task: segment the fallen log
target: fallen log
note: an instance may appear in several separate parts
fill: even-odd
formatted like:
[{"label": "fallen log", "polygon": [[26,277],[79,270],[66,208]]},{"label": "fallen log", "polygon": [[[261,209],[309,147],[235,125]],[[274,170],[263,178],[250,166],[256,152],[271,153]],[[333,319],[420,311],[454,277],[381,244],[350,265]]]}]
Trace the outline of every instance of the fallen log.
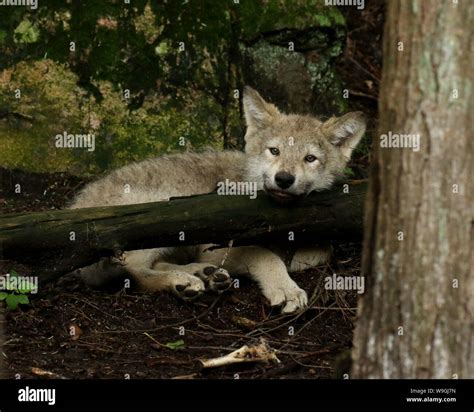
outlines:
[{"label": "fallen log", "polygon": [[25,214],[11,214],[0,217],[0,258],[17,261],[30,266],[41,281],[50,280],[96,261],[101,257],[114,255],[121,251],[156,247],[214,243],[225,246],[232,239],[235,245],[267,242],[288,244],[315,243],[336,239],[361,239],[363,222],[363,202],[367,186],[365,182],[340,183],[328,191],[313,194],[290,206],[282,206],[275,203],[267,196],[260,192],[255,200],[244,196],[223,196],[212,194],[172,199],[168,202],[69,210],[58,210]]}]

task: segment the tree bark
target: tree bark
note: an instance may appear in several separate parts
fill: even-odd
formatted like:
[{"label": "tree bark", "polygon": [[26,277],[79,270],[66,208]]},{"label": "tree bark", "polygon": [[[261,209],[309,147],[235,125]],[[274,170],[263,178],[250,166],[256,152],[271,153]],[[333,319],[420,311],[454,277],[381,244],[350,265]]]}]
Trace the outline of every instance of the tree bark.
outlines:
[{"label": "tree bark", "polygon": [[8,379],[8,369],[5,358],[4,353],[6,353],[6,349],[5,345],[6,339],[6,310],[4,302],[0,302],[0,379]]},{"label": "tree bark", "polygon": [[294,232],[294,243],[316,242],[335,238],[356,239],[362,237],[362,213],[363,201],[366,191],[366,183],[335,187],[330,191],[314,194],[289,207],[274,204],[265,194],[253,200],[245,196],[221,196],[214,194],[173,199],[165,202],[109,207],[53,211],[0,217],[0,258],[20,261],[32,267],[41,280],[49,280],[96,261],[103,256],[109,256],[120,251],[166,246],[176,246],[220,242],[225,246],[229,240],[234,240],[234,245],[258,242],[288,243],[289,231]]},{"label": "tree bark", "polygon": [[[473,64],[474,2],[459,0],[457,5],[454,1],[393,1],[389,3],[384,42],[384,63],[380,107],[379,136],[389,133],[420,134],[421,149],[417,151],[407,148],[384,148],[375,140],[370,182],[365,213],[365,233],[362,275],[366,277],[367,292],[360,301],[354,341],[352,376],[358,378],[474,378],[474,282],[472,278],[473,258],[473,141],[472,124],[473,93],[472,70]],[[399,42],[403,42],[403,51],[399,50]]]}]

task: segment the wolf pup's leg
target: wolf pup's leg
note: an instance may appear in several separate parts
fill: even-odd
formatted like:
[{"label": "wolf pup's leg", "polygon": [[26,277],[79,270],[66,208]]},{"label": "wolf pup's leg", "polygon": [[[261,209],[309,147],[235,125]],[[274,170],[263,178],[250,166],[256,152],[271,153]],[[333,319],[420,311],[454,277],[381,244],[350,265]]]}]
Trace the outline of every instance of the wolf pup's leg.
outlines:
[{"label": "wolf pup's leg", "polygon": [[228,254],[223,266],[226,269],[233,275],[247,275],[259,283],[263,294],[270,302],[271,306],[276,306],[283,305],[282,312],[287,313],[293,312],[307,305],[307,295],[290,277],[283,261],[278,255],[267,249],[255,246],[245,246],[229,249],[204,249],[198,259],[201,262],[213,263],[218,265],[222,260],[228,251]]},{"label": "wolf pup's leg", "polygon": [[178,271],[164,271],[141,268],[143,269],[135,268],[132,274],[134,278],[139,284],[142,290],[149,292],[162,291],[167,291],[172,293],[184,300],[191,300],[196,298],[205,291],[205,285],[200,279],[187,273]]},{"label": "wolf pup's leg", "polygon": [[88,266],[76,270],[70,273],[72,275],[78,277],[86,284],[94,288],[101,288],[111,284],[115,280],[123,278],[126,278],[129,273],[122,265],[119,260],[113,257],[107,257],[100,259],[100,261]]},{"label": "wolf pup's leg", "polygon": [[154,263],[152,269],[160,271],[178,271],[187,273],[197,277],[203,281],[206,287],[206,290],[210,290],[214,292],[221,293],[230,287],[232,283],[232,279],[226,269],[224,269],[208,263],[193,263],[184,265],[180,265],[164,262],[158,262]]},{"label": "wolf pup's leg", "polygon": [[333,250],[332,246],[328,245],[329,246],[313,246],[302,248],[298,248],[292,257],[291,262],[287,263],[287,268],[290,273],[298,272],[306,270],[320,265],[329,261],[332,254]]},{"label": "wolf pup's leg", "polygon": [[168,291],[173,293],[184,300],[194,299],[205,291],[205,284],[201,279],[181,269],[181,265],[168,264],[166,267],[160,267],[157,261],[162,255],[160,249],[150,249],[146,250],[137,250],[123,253],[123,266],[133,277],[137,282],[142,290],[151,292],[158,291]]}]

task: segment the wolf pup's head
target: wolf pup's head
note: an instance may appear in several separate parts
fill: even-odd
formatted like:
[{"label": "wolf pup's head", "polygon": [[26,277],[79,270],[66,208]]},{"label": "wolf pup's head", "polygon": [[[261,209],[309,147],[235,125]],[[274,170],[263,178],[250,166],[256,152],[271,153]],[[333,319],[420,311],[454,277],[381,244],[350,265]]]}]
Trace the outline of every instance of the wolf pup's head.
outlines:
[{"label": "wolf pup's head", "polygon": [[253,88],[245,87],[243,101],[247,130],[245,137],[246,143],[246,152],[249,156],[247,175],[249,180],[258,182],[259,189],[263,189],[276,200],[285,203],[307,195],[312,192],[329,188],[338,174],[340,174],[365,131],[366,125],[364,115],[360,112],[352,112],[338,118],[334,117],[324,122],[309,115],[282,114],[274,105],[267,102]]}]

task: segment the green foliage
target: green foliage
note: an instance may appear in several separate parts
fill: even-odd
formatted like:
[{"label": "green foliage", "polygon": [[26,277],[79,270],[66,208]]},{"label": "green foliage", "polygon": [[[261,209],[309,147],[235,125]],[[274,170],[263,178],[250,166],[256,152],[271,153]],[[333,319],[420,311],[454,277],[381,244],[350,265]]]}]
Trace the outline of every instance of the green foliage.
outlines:
[{"label": "green foliage", "polygon": [[11,293],[4,292],[0,292],[0,301],[5,301],[8,309],[13,310],[17,309],[19,304],[29,304],[29,297],[24,294],[18,294],[13,292]]},{"label": "green foliage", "polygon": [[155,345],[160,348],[165,348],[173,350],[183,349],[185,346],[184,340],[180,340],[169,342],[165,344],[161,343],[148,333],[144,331],[144,335],[148,338],[153,341]]},{"label": "green foliage", "polygon": [[7,35],[6,31],[2,30],[0,30],[0,44],[4,43],[7,37]]},{"label": "green foliage", "polygon": [[176,340],[178,341],[170,342],[169,342],[163,345],[164,346],[169,349],[174,350],[183,349],[185,346],[185,344],[183,340]]},{"label": "green foliage", "polygon": [[40,35],[39,30],[36,24],[31,23],[28,19],[24,19],[18,26],[14,31],[14,38],[15,42],[22,43],[34,43],[38,41]]},{"label": "green foliage", "polygon": [[[12,70],[6,70],[0,80],[0,94],[4,106],[10,111],[34,118],[33,123],[13,118],[7,123],[0,122],[0,147],[3,165],[11,168],[28,166],[30,170],[41,172],[58,170],[67,170],[76,174],[96,173],[156,154],[173,150],[198,149],[204,146],[221,146],[221,127],[219,117],[223,109],[210,97],[202,93],[194,93],[192,97],[185,96],[186,111],[180,110],[173,105],[172,99],[153,95],[148,96],[140,108],[130,110],[128,104],[110,82],[100,81],[92,82],[102,96],[100,101],[77,86],[78,78],[64,66],[48,59],[31,63],[21,62]],[[75,133],[93,133],[96,138],[96,149],[92,152],[82,149],[54,148],[54,137],[64,131]],[[16,100],[14,92],[21,89],[22,98]],[[179,142],[184,139],[185,145],[180,147]]]},{"label": "green foliage", "polygon": [[349,167],[345,167],[343,171],[344,174],[347,178],[351,179],[349,178],[354,178],[355,176],[355,174],[353,170]]},{"label": "green foliage", "polygon": [[[242,0],[238,3],[212,0],[162,2],[143,0],[135,0],[127,4],[120,1],[77,1],[49,0],[33,11],[26,7],[3,7],[0,22],[0,146],[2,166],[26,168],[35,171],[67,170],[72,173],[85,174],[101,172],[135,160],[173,150],[198,150],[204,146],[222,147],[223,135],[240,136],[243,128],[239,105],[231,96],[232,90],[243,85],[239,46],[253,44],[263,36],[273,33],[272,44],[283,49],[287,44],[287,34],[297,35],[298,47],[307,46],[321,51],[319,61],[307,65],[316,92],[339,95],[340,86],[332,70],[332,59],[342,51],[340,38],[345,22],[337,8],[324,6],[324,0]],[[96,138],[96,150],[92,152],[82,149],[59,149],[54,146],[54,135],[65,132],[77,134],[93,133]],[[302,66],[307,64],[301,53],[295,58]],[[330,106],[343,110],[338,101]],[[17,90],[21,90],[21,99],[14,96]],[[129,98],[124,97],[124,90],[130,90]],[[2,118],[4,112],[13,114]]]},{"label": "green foliage", "polygon": [[344,25],[345,21],[344,18],[337,8],[328,7],[324,5],[324,1],[318,0],[296,0],[290,1],[270,0],[265,2],[261,1],[243,0],[241,9],[242,33],[244,38],[250,39],[254,38],[263,32],[267,32],[284,29],[297,29],[304,30],[311,27],[326,27]]},{"label": "green foliage", "polygon": [[[17,309],[20,304],[26,305],[30,303],[28,298],[27,293],[29,293],[33,290],[31,286],[30,288],[26,287],[28,288],[10,290],[6,292],[4,291],[0,292],[0,302],[5,301],[8,309],[13,310]],[[10,274],[11,277],[17,277],[19,276],[17,272],[11,269]]]}]

